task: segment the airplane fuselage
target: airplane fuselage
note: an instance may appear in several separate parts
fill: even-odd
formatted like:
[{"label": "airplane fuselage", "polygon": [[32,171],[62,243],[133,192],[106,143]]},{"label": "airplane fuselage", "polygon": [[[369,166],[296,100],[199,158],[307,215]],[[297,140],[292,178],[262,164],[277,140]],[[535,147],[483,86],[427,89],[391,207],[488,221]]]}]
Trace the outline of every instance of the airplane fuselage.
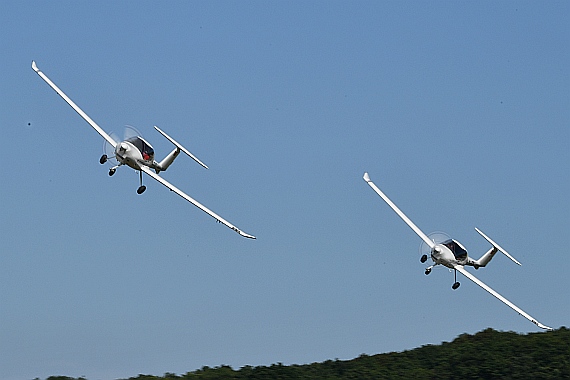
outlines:
[{"label": "airplane fuselage", "polygon": [[469,258],[467,251],[461,243],[453,239],[448,239],[440,243],[434,245],[431,251],[431,255],[432,259],[436,265],[440,264],[452,269],[457,265],[472,265],[476,262]]},{"label": "airplane fuselage", "polygon": [[[126,165],[136,170],[140,170],[142,164],[143,165],[153,167],[154,161],[154,152],[148,143],[145,142],[145,147],[149,147],[150,149],[143,150],[138,148],[133,142],[126,140],[116,145],[115,150],[115,156],[118,162],[122,165]],[[138,138],[142,141],[143,141],[139,136]]]},{"label": "airplane fuselage", "polygon": [[454,269],[454,265],[461,264],[455,257],[452,251],[446,246],[442,244],[438,244],[432,249],[431,256],[432,259],[436,265],[443,265],[449,268]]}]

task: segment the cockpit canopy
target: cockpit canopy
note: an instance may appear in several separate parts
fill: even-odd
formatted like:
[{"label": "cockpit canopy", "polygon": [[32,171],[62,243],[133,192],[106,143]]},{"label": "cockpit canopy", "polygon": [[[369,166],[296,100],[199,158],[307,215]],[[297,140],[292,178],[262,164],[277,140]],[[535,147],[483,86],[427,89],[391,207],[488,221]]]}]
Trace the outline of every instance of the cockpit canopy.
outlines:
[{"label": "cockpit canopy", "polygon": [[149,144],[143,139],[139,136],[135,136],[127,139],[126,141],[132,144],[140,151],[142,156],[145,161],[150,161],[154,160],[154,151],[151,145]]},{"label": "cockpit canopy", "polygon": [[467,250],[458,242],[452,239],[449,239],[441,243],[443,245],[450,249],[453,254],[458,261],[463,261],[467,259],[468,255]]}]

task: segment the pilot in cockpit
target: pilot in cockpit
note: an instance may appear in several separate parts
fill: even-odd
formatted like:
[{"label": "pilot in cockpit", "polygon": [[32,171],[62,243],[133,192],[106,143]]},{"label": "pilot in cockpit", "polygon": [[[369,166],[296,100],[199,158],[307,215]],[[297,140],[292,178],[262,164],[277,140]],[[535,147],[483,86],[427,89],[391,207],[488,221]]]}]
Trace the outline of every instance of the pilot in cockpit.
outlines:
[{"label": "pilot in cockpit", "polygon": [[468,254],[465,248],[458,242],[452,239],[447,240],[442,243],[443,244],[451,250],[455,257],[457,261],[462,261],[467,259]]},{"label": "pilot in cockpit", "polygon": [[145,161],[149,161],[153,160],[154,156],[154,151],[152,147],[148,143],[138,136],[136,136],[126,140],[127,141],[131,143],[140,151],[142,156]]}]

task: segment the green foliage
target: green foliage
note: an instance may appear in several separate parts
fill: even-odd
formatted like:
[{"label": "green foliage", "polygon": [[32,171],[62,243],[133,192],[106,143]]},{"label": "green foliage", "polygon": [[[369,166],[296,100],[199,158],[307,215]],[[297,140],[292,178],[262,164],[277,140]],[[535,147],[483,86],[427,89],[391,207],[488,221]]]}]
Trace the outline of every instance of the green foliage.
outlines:
[{"label": "green foliage", "polygon": [[[140,375],[127,380],[164,380],[168,379],[191,380],[287,380],[291,379],[312,380],[344,380],[417,379],[421,380],[470,379],[476,380],[489,379],[570,379],[570,330],[562,326],[560,330],[523,335],[512,332],[499,332],[492,329],[487,329],[474,335],[462,334],[452,342],[445,342],[440,345],[428,345],[405,352],[380,354],[371,356],[364,354],[355,359],[343,361],[336,359],[318,363],[287,366],[279,363],[268,366],[245,366],[237,370],[225,365],[213,368],[207,367],[181,375],[167,373],[163,376]],[[63,377],[51,377],[46,380],[86,380]]]}]

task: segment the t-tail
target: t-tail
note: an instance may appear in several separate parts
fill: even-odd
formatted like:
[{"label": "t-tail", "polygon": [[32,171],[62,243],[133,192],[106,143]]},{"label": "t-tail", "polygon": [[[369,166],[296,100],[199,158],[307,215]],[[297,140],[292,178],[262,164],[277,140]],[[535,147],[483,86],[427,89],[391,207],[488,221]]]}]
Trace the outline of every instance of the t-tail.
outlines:
[{"label": "t-tail", "polygon": [[466,265],[472,265],[476,269],[481,268],[479,267],[484,267],[491,261],[495,254],[499,251],[501,252],[515,263],[520,266],[522,264],[509,254],[509,253],[481,231],[477,228],[474,229],[493,246],[479,259],[477,260],[470,259]]},{"label": "t-tail", "polygon": [[161,171],[165,171],[174,161],[181,151],[185,153],[199,164],[208,170],[208,167],[179,143],[156,126],[153,127],[167,139],[177,147],[170,153],[160,162],[155,162],[153,168],[157,174]]}]

